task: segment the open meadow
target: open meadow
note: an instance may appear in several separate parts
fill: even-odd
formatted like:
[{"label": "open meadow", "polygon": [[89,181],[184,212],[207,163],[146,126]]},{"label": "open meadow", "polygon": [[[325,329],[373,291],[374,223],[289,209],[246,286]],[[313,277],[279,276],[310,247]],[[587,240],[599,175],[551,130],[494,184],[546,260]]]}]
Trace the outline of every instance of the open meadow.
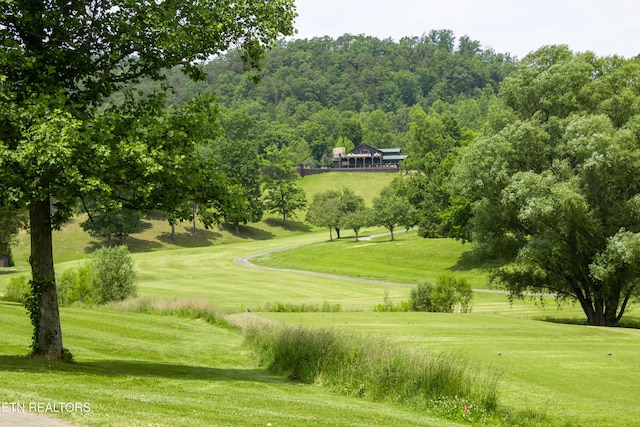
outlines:
[{"label": "open meadow", "polygon": [[[469,247],[448,239],[424,240],[411,233],[399,235],[394,243],[385,237],[357,243],[348,231],[340,241],[328,242],[328,233],[296,222],[291,230],[283,230],[272,217],[235,235],[230,229],[198,230],[198,239],[190,239],[187,223],[179,229],[180,244],[167,242],[167,227],[152,219],[144,233],[131,239],[139,280],[137,301],[100,307],[73,306],[60,308],[65,345],[74,355],[77,364],[44,363],[24,358],[29,351],[31,329],[25,309],[18,304],[0,301],[0,321],[4,327],[0,340],[1,402],[89,402],[91,411],[47,414],[87,426],[299,426],[428,426],[465,425],[463,407],[454,408],[447,420],[424,408],[346,396],[317,384],[303,385],[267,371],[257,361],[236,325],[263,319],[311,329],[325,328],[391,342],[394,346],[458,358],[470,369],[498,376],[498,415],[484,421],[489,425],[558,426],[636,426],[640,417],[637,397],[640,390],[640,329],[600,328],[541,320],[546,318],[575,321],[583,317],[579,308],[571,305],[559,310],[551,299],[543,308],[528,300],[510,303],[506,295],[486,289],[487,273],[468,254]],[[475,289],[472,313],[405,313],[372,311],[386,299],[396,304],[408,299],[413,283],[446,273],[465,277]],[[77,231],[77,221],[56,234],[57,271],[76,267],[97,243]],[[0,294],[12,276],[27,273],[24,239],[16,250],[17,267],[0,271]],[[266,312],[277,304],[292,307],[340,307],[337,312]],[[358,281],[309,274],[291,270],[305,270],[355,277]],[[268,265],[271,269],[248,267],[240,262],[248,259],[251,263]],[[637,304],[630,308],[628,319],[637,320]],[[172,305],[188,307],[174,312],[160,308]],[[148,310],[136,310],[142,303],[149,306]],[[312,181],[318,192],[325,187]],[[210,311],[215,320],[200,314]]]}]

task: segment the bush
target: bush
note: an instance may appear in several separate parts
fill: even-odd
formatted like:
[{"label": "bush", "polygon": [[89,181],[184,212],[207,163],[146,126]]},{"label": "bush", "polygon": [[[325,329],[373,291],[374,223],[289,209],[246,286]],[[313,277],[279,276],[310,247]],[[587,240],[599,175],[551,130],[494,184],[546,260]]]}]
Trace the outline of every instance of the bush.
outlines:
[{"label": "bush", "polygon": [[119,246],[112,248],[101,248],[94,253],[90,262],[92,287],[92,296],[95,303],[102,304],[113,301],[121,301],[136,294],[136,274],[133,261],[129,252],[126,246]]},{"label": "bush", "polygon": [[93,301],[93,291],[91,275],[91,268],[90,264],[86,263],[76,270],[74,269],[66,270],[57,282],[58,294],[58,298],[60,305],[68,305],[75,302],[90,303]]},{"label": "bush", "polygon": [[427,281],[420,282],[416,288],[412,289],[410,299],[410,305],[411,311],[442,312],[452,313],[458,306],[461,312],[470,312],[473,295],[470,285],[465,279],[457,278],[449,275],[439,277],[434,285]]},{"label": "bush", "polygon": [[24,304],[31,293],[31,287],[27,276],[13,276],[10,280],[6,288],[3,299],[7,301],[11,301],[20,303]]}]

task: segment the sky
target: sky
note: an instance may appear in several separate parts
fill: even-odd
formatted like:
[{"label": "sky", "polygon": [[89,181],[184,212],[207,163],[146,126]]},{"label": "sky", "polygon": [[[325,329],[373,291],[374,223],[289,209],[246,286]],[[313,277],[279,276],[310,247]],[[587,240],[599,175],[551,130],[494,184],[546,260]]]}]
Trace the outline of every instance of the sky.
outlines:
[{"label": "sky", "polygon": [[382,39],[391,38],[397,41],[404,36],[419,36],[432,30],[447,29],[453,31],[456,38],[466,35],[473,40],[479,41],[483,49],[492,49],[498,53],[509,53],[519,59],[543,46],[553,44],[565,44],[575,52],[591,51],[600,56],[619,55],[630,58],[640,54],[640,0],[630,0],[436,0],[295,0],[298,14],[295,25],[298,31],[294,38],[309,38],[327,36],[336,38],[346,33],[370,35]]}]

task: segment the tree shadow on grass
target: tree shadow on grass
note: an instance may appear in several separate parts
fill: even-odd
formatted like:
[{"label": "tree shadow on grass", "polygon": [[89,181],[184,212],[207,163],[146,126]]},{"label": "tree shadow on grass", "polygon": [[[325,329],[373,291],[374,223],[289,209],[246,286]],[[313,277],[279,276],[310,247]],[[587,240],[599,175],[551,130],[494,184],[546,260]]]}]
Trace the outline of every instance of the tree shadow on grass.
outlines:
[{"label": "tree shadow on grass", "polygon": [[236,237],[241,239],[252,240],[269,240],[275,238],[275,234],[265,230],[250,226],[246,225],[239,225],[236,231],[236,226],[232,224],[223,224],[221,228],[232,234]]},{"label": "tree shadow on grass", "polygon": [[168,245],[172,245],[185,248],[196,247],[204,247],[213,245],[213,241],[224,237],[221,233],[213,231],[209,229],[197,229],[195,234],[190,230],[185,229],[187,228],[182,228],[183,231],[176,230],[172,241],[170,232],[164,232],[157,237],[159,241]]},{"label": "tree shadow on grass", "polygon": [[[138,253],[151,251],[163,247],[160,243],[153,241],[140,239],[129,236],[124,238],[122,244],[127,246],[131,253]],[[99,249],[109,246],[106,240],[92,241],[84,248],[84,253],[90,254]],[[117,238],[111,241],[111,247],[116,246],[120,243]]]},{"label": "tree shadow on grass", "polygon": [[283,226],[283,222],[281,218],[276,218],[272,217],[270,218],[266,218],[264,221],[268,226],[276,228],[281,228],[290,231],[297,231],[308,232],[312,230],[312,227],[305,223],[300,221],[295,221],[288,219],[286,227]]},{"label": "tree shadow on grass", "polygon": [[23,356],[0,355],[0,372],[24,372],[33,373],[62,372],[72,374],[92,375],[98,377],[131,377],[160,378],[186,380],[219,381],[239,381],[269,383],[287,383],[285,378],[273,375],[262,369],[245,369],[231,368],[227,369],[175,364],[170,364],[133,360],[111,360],[71,363],[44,361],[33,359]]},{"label": "tree shadow on grass", "polygon": [[454,265],[449,268],[450,271],[466,271],[475,269],[482,270],[489,270],[503,266],[506,262],[504,259],[488,258],[484,255],[475,253],[472,249],[468,251],[463,252]]}]

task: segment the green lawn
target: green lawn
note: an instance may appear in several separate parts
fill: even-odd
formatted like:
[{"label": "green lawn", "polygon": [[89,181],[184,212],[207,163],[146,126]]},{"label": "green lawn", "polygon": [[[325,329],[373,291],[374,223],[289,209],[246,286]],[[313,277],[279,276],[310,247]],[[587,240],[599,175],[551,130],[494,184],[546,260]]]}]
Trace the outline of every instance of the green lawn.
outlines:
[{"label": "green lawn", "polygon": [[343,188],[350,188],[358,195],[362,196],[368,206],[371,206],[372,199],[380,194],[381,190],[393,180],[398,174],[394,173],[340,172],[329,172],[321,174],[308,176],[299,181],[300,185],[305,191],[309,202],[312,200],[314,194],[332,189],[339,190]]},{"label": "green lawn", "polygon": [[640,348],[640,329],[602,328],[557,324],[486,313],[456,314],[430,313],[271,313],[265,316],[275,320],[307,327],[324,327],[347,330],[386,338],[407,346],[423,348],[427,351],[463,353],[473,366],[480,366],[500,374],[500,400],[502,404],[520,411],[536,410],[545,414],[549,425],[619,426],[635,426],[640,418],[640,407],[636,404],[640,389],[640,370],[637,365]]},{"label": "green lawn", "polygon": [[25,358],[30,330],[29,323],[23,308],[11,303],[0,302],[0,318],[4,331],[0,339],[0,374],[2,381],[0,400],[6,402],[30,403],[85,402],[91,407],[88,413],[75,412],[55,415],[81,425],[94,426],[267,426],[345,426],[402,425],[425,426],[455,425],[397,406],[337,396],[317,387],[299,385],[268,373],[257,365],[237,332],[195,320],[79,308],[64,308],[61,313],[65,344],[74,353],[77,364],[43,363]]},{"label": "green lawn", "polygon": [[342,239],[323,242],[293,250],[269,254],[252,259],[253,263],[265,266],[303,270],[311,270],[326,273],[401,283],[416,284],[425,279],[432,280],[443,274],[452,274],[466,279],[475,288],[486,288],[488,276],[471,258],[471,246],[451,239],[423,239],[414,232],[397,234],[393,242],[386,236],[367,241],[355,241],[352,230],[344,230]]},{"label": "green lawn", "polygon": [[[534,316],[580,317],[579,309],[571,306],[559,312],[553,304],[541,309],[529,301],[510,304],[504,294],[476,293],[473,314],[371,313],[372,306],[381,303],[386,292],[395,302],[408,298],[410,287],[352,282],[288,272],[252,269],[237,265],[233,260],[256,252],[312,243],[326,245],[326,233],[316,231],[268,240],[240,242],[223,245],[135,254],[142,296],[167,299],[201,298],[229,312],[255,311],[272,302],[313,303],[340,303],[345,313],[267,314],[269,318],[307,326],[341,328],[389,337],[405,345],[436,351],[454,351],[463,354],[476,366],[501,372],[500,402],[504,407],[547,414],[548,425],[633,425],[640,415],[631,402],[639,390],[640,380],[635,358],[640,351],[638,330],[593,328],[533,321]],[[235,425],[299,425],[428,425],[433,421],[418,412],[331,395],[321,389],[290,384],[259,369],[251,359],[238,333],[201,322],[176,318],[78,308],[62,308],[62,317],[65,345],[73,351],[80,364],[46,366],[17,356],[27,354],[30,334],[26,311],[15,304],[1,303],[0,320],[6,329],[0,340],[3,361],[3,400],[88,399],[97,410],[81,419],[83,424],[98,425]],[[388,255],[401,246],[383,241],[372,245]],[[395,243],[425,242],[408,235]],[[76,265],[74,261],[58,265],[59,271]],[[11,275],[0,274],[0,290]],[[357,243],[344,241],[345,251]],[[318,260],[309,257],[308,267]],[[302,246],[289,254],[307,249]]]},{"label": "green lawn", "polygon": [[[387,296],[394,302],[407,300],[412,284],[446,273],[467,278],[475,289],[486,287],[487,272],[469,256],[470,247],[450,239],[421,239],[415,233],[399,234],[394,242],[385,237],[356,243],[349,230],[340,241],[328,242],[328,233],[294,222],[293,228],[285,231],[274,217],[244,229],[238,234],[227,228],[199,232],[194,238],[185,223],[178,229],[180,241],[167,242],[168,225],[158,218],[150,218],[148,228],[130,240],[139,276],[139,296],[167,300],[189,298],[210,303],[230,314],[230,319],[254,315],[302,326],[338,328],[390,339],[401,345],[437,352],[453,352],[465,356],[473,367],[501,373],[500,404],[504,409],[533,414],[529,425],[586,426],[635,426],[640,418],[637,396],[640,391],[640,370],[636,364],[640,353],[640,329],[598,328],[538,321],[542,318],[583,319],[579,306],[556,307],[552,301],[543,308],[528,300],[510,303],[505,294],[475,292],[472,314],[375,313],[370,310]],[[4,402],[89,401],[91,413],[61,415],[82,425],[221,425],[230,426],[361,425],[448,425],[419,411],[339,396],[316,386],[302,386],[270,374],[257,366],[238,331],[214,326],[200,320],[77,307],[61,308],[65,346],[71,350],[79,363],[73,365],[47,364],[26,359],[31,334],[27,312],[16,304],[0,301],[0,320],[4,331],[0,338],[0,398]],[[56,234],[57,271],[75,267],[97,244],[73,222]],[[395,282],[402,285],[357,282],[284,271],[253,269],[238,265],[234,260],[250,255],[286,247],[296,248],[252,259],[259,264]],[[254,313],[276,302],[298,304],[341,304],[342,313]],[[0,271],[0,294],[13,275],[27,273],[27,236],[22,236],[15,253],[18,267]],[[302,179],[309,192],[320,191],[344,183],[344,177],[326,174]],[[361,190],[370,175],[392,180],[393,174],[353,174]],[[540,425],[535,423],[535,416],[542,413],[547,417]],[[638,306],[632,305],[628,314],[633,320]],[[374,187],[383,185],[377,177]],[[381,230],[366,230],[369,235]]]}]

